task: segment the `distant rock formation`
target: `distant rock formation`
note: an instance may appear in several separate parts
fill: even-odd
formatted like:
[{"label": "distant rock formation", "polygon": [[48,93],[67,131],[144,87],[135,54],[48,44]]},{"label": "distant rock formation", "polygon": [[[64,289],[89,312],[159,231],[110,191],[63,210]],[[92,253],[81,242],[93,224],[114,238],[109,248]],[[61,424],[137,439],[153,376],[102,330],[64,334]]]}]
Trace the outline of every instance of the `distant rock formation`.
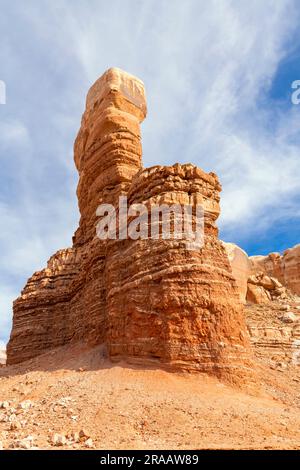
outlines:
[{"label": "distant rock formation", "polygon": [[248,284],[248,280],[251,273],[251,263],[248,256],[246,252],[237,245],[232,243],[222,242],[228,256],[234,278],[235,278],[239,292],[240,298],[243,303],[245,302],[247,296]]},{"label": "distant rock formation", "polygon": [[300,295],[300,244],[294,247],[285,251],[282,256],[278,253],[272,253],[266,256],[254,256],[248,257],[247,253],[238,246],[232,243],[221,242],[225,248],[238,289],[242,302],[265,303],[275,300],[288,298],[292,299],[293,295]]},{"label": "distant rock formation", "polygon": [[246,318],[251,340],[255,350],[256,356],[263,358],[269,362],[272,368],[281,369],[285,368],[290,365],[300,366],[300,298],[296,299],[287,299],[283,302],[279,299],[260,304],[248,303],[246,307]]},{"label": "distant rock formation", "polygon": [[[92,344],[106,343],[110,359],[116,361],[124,359],[130,362],[204,371],[223,377],[245,376],[251,368],[251,353],[249,339],[238,291],[225,250],[218,237],[216,222],[220,212],[219,203],[220,184],[215,173],[208,174],[191,164],[142,169],[140,125],[146,114],[146,104],[143,84],[140,80],[118,69],[110,69],[93,85],[87,96],[86,108],[75,144],[75,162],[79,173],[78,200],[81,217],[79,227],[73,239],[73,247],[56,253],[49,261],[47,268],[33,275],[14,304],[13,328],[8,346],[8,364],[18,363],[61,345],[82,341]],[[99,240],[96,235],[97,209],[100,203],[109,203],[116,206],[120,195],[128,196],[128,204],[143,204],[149,207],[155,204],[181,203],[194,205],[201,203],[204,209],[204,223],[205,243],[202,249],[188,250],[182,239],[119,239]]]},{"label": "distant rock formation", "polygon": [[294,297],[292,295],[276,278],[270,277],[261,272],[251,275],[248,279],[248,286],[246,300],[250,302],[258,304],[263,303],[267,303],[274,300],[285,299]]},{"label": "distant rock formation", "polygon": [[254,256],[250,257],[253,271],[261,271],[268,275],[277,279],[294,294],[300,295],[300,243],[292,248],[288,249],[281,255],[278,253],[272,253],[266,256]]},{"label": "distant rock formation", "polygon": [[[287,255],[272,254],[266,257],[258,256],[248,258],[247,254],[236,245],[222,242],[226,250],[239,291],[241,299],[245,304],[246,321],[250,336],[250,339],[257,357],[262,358],[268,362],[272,368],[282,370],[291,365],[300,365],[300,298],[281,282],[286,282],[282,268],[282,258],[288,263]],[[294,248],[285,252],[294,254],[292,258],[295,265]],[[294,287],[295,283],[291,284],[287,280],[287,285]]]}]

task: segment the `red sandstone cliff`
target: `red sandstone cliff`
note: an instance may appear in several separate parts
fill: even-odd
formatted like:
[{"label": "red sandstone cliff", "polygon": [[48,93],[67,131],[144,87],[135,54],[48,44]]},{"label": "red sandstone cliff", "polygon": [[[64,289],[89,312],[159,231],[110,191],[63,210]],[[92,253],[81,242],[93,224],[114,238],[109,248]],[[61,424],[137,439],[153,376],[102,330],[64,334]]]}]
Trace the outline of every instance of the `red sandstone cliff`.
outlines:
[{"label": "red sandstone cliff", "polygon": [[[81,219],[73,240],[73,247],[59,252],[51,258],[46,269],[33,275],[14,304],[13,328],[7,350],[9,364],[22,362],[54,347],[83,340],[91,344],[105,343],[111,360],[124,359],[135,362],[162,364],[169,367],[195,369],[225,376],[244,375],[251,365],[249,341],[238,291],[225,250],[218,237],[216,222],[219,215],[219,194],[221,187],[215,174],[208,174],[191,164],[166,167],[158,166],[143,170],[141,160],[140,124],[147,114],[144,87],[141,81],[118,69],[110,69],[96,82],[88,93],[86,108],[74,147],[75,161],[79,174],[79,181],[77,193]],[[96,235],[96,209],[101,202],[116,204],[120,195],[127,195],[129,204],[142,203],[149,207],[159,203],[202,204],[205,216],[205,243],[202,249],[188,250],[182,240],[149,239],[145,240],[99,240]]]}]

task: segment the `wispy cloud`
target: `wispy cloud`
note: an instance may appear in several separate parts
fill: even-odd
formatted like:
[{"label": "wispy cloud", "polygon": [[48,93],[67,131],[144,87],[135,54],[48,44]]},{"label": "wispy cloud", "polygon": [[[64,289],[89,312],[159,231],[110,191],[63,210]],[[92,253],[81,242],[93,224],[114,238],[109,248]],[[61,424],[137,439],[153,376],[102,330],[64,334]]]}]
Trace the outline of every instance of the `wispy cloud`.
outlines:
[{"label": "wispy cloud", "polygon": [[[68,17],[67,26],[69,36],[73,38],[76,54],[88,79],[93,82],[108,64],[121,66],[142,77],[146,83],[150,114],[144,125],[144,164],[169,163],[176,161],[191,161],[208,170],[215,170],[223,183],[222,213],[220,224],[226,235],[234,235],[237,228],[243,225],[244,230],[253,230],[253,218],[260,219],[257,227],[281,217],[285,207],[284,201],[299,194],[300,186],[297,169],[299,165],[299,110],[291,107],[282,111],[280,102],[261,100],[267,95],[281,60],[294,51],[295,44],[291,43],[299,23],[296,5],[293,1],[253,1],[213,1],[200,6],[198,2],[130,2],[131,8],[123,2],[112,2],[104,13],[102,3],[93,3],[93,16],[79,2]],[[277,207],[270,218],[271,206]],[[109,47],[103,48],[103,39]]]}]

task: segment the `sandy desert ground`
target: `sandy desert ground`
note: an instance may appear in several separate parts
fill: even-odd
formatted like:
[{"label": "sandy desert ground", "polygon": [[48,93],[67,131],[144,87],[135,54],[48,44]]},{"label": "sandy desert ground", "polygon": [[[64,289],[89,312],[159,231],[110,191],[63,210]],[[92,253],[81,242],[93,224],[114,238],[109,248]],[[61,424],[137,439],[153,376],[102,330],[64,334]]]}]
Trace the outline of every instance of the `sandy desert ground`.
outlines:
[{"label": "sandy desert ground", "polygon": [[241,389],[230,386],[204,374],[168,372],[154,369],[144,369],[123,364],[110,364],[101,346],[89,351],[83,344],[72,348],[61,348],[18,366],[5,367],[0,370],[0,439],[4,449],[18,448],[61,449],[285,449],[300,449],[300,367],[286,370],[273,370],[260,361],[257,366],[257,383]]}]

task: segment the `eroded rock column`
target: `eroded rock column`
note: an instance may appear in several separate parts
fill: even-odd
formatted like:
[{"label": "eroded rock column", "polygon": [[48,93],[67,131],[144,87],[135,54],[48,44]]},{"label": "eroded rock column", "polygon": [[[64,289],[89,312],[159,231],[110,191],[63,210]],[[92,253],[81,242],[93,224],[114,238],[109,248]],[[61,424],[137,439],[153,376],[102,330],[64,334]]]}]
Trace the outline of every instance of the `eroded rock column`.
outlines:
[{"label": "eroded rock column", "polygon": [[146,103],[143,83],[136,78],[118,69],[109,69],[91,88],[87,96],[86,107],[79,132],[74,145],[74,156],[79,175],[79,181],[77,193],[81,218],[80,225],[73,238],[74,243],[73,248],[60,251],[49,260],[47,268],[35,273],[28,281],[19,298],[15,301],[12,333],[8,346],[8,363],[18,363],[36,356],[52,348],[79,341],[97,344],[105,342],[107,326],[106,315],[106,297],[104,275],[106,244],[96,237],[96,209],[101,202],[114,203],[120,194],[126,193],[132,177],[141,167],[141,151],[140,123],[146,115]]},{"label": "eroded rock column", "polygon": [[149,207],[155,204],[202,204],[205,212],[205,235],[203,249],[188,250],[183,240],[112,240],[108,242],[106,264],[106,282],[108,331],[107,340],[110,357],[114,360],[125,359],[135,363],[162,364],[167,367],[205,371],[223,377],[242,377],[247,375],[251,368],[249,339],[244,320],[243,309],[225,250],[218,238],[218,232],[215,222],[219,214],[219,193],[221,188],[216,175],[206,173],[193,165],[177,165],[170,167],[155,167],[141,171],[134,178],[128,192],[128,204],[141,203]]},{"label": "eroded rock column", "polygon": [[[14,309],[14,324],[8,351],[8,363],[20,362],[57,346],[82,341],[92,344],[106,343],[111,359],[182,369],[205,371],[228,379],[245,377],[251,369],[251,356],[241,303],[225,250],[218,238],[216,223],[220,211],[219,202],[220,185],[215,174],[207,174],[193,165],[158,166],[142,171],[140,125],[146,114],[145,94],[142,81],[118,69],[110,69],[93,85],[87,96],[86,108],[74,148],[76,166],[79,172],[78,199],[81,218],[72,249],[62,251],[52,258],[47,269],[35,274],[28,282]],[[112,204],[117,208],[120,194],[128,197],[128,204],[143,204],[149,208],[156,204],[202,204],[204,211],[204,244],[202,248],[188,249],[183,239],[119,239],[99,240],[96,235],[97,208],[101,203]]]},{"label": "eroded rock column", "polygon": [[128,188],[132,178],[142,166],[142,153],[140,129],[140,124],[146,116],[146,106],[144,86],[140,80],[118,69],[113,68],[108,70],[91,88],[87,96],[85,112],[82,119],[81,127],[74,145],[75,162],[80,177],[77,192],[79,208],[81,215],[80,226],[75,239],[75,243],[85,243],[95,237],[96,215],[96,209],[100,203],[109,203],[116,204],[120,194],[126,194]]}]

